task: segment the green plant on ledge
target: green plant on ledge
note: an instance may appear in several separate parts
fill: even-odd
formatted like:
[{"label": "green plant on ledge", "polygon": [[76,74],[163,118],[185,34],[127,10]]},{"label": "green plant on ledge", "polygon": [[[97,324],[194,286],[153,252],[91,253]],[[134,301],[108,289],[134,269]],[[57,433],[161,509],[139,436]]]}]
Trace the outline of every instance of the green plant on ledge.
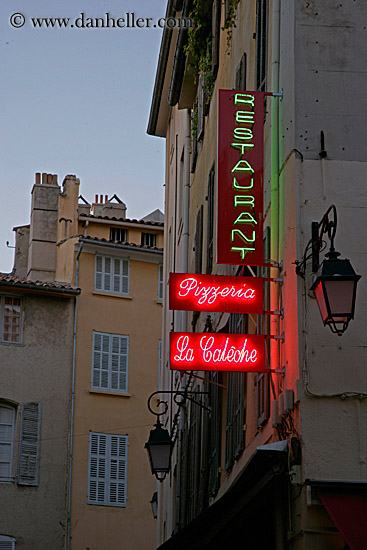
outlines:
[{"label": "green plant on ledge", "polygon": [[195,142],[197,140],[198,130],[198,105],[199,104],[195,103],[191,111],[191,132],[192,140]]},{"label": "green plant on ledge", "polygon": [[236,14],[237,6],[240,0],[227,0],[227,12],[225,22],[222,28],[223,31],[227,30],[227,54],[229,55],[229,51],[231,43],[232,37],[232,29],[236,27]]}]

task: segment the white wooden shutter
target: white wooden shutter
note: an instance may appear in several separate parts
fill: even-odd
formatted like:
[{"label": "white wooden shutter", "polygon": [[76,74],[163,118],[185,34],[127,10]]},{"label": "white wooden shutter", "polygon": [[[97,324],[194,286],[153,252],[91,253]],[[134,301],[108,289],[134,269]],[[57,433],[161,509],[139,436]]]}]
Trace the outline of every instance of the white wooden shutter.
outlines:
[{"label": "white wooden shutter", "polygon": [[92,504],[112,506],[126,506],[127,459],[128,436],[124,436],[107,434],[91,433],[89,443],[89,466],[88,489],[88,503]]},{"label": "white wooden shutter", "polygon": [[126,493],[127,463],[127,436],[120,436],[110,435],[110,466],[109,477],[110,477],[109,484],[109,505],[126,506]]},{"label": "white wooden shutter", "polygon": [[20,435],[19,454],[18,485],[38,486],[39,457],[40,437],[41,403],[26,403],[22,405],[21,422]]},{"label": "white wooden shutter", "polygon": [[95,265],[95,289],[108,292],[127,294],[129,293],[129,260],[102,256],[96,256]]},{"label": "white wooden shutter", "polygon": [[97,389],[103,389],[115,391],[127,391],[128,385],[128,354],[129,340],[128,336],[117,335],[95,332],[94,331],[93,336],[92,369],[92,388]]},{"label": "white wooden shutter", "polygon": [[6,406],[0,406],[0,482],[12,480],[12,466],[13,444],[14,434],[15,412],[14,408]]},{"label": "white wooden shutter", "polygon": [[106,490],[107,442],[107,435],[92,433],[91,432],[89,442],[89,469],[88,492],[88,502],[94,504],[106,504]]},{"label": "white wooden shutter", "polygon": [[95,261],[95,289],[98,290],[103,290],[103,258],[100,256],[96,256]]},{"label": "white wooden shutter", "polygon": [[16,539],[12,537],[1,535],[0,536],[0,550],[15,550],[15,543]]},{"label": "white wooden shutter", "polygon": [[163,300],[163,266],[161,263],[158,267],[159,271],[158,276],[158,298],[159,300]]},{"label": "white wooden shutter", "polygon": [[121,289],[121,293],[126,294],[130,293],[129,292],[129,261],[125,259],[123,259],[122,261],[121,259],[122,265],[122,276]]}]

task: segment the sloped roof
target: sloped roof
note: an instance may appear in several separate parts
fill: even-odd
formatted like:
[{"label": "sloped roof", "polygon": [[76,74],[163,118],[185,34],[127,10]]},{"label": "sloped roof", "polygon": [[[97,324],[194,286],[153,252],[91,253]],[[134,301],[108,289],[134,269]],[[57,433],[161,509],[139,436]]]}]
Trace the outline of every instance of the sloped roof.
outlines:
[{"label": "sloped roof", "polygon": [[0,273],[0,287],[9,287],[22,288],[30,290],[36,290],[59,293],[64,294],[77,295],[81,293],[81,289],[74,286],[66,283],[56,282],[48,282],[36,280],[30,280],[25,278],[13,276],[12,274]]}]

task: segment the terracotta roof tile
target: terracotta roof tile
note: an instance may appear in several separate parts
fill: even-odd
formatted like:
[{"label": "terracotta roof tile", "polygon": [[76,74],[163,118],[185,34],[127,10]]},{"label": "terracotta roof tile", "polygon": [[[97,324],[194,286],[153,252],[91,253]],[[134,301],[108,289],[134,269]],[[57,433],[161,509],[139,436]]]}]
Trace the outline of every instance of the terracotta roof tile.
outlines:
[{"label": "terracotta roof tile", "polygon": [[48,282],[36,280],[30,280],[26,278],[21,277],[17,277],[11,274],[0,273],[0,285],[4,286],[8,284],[9,286],[24,287],[35,289],[37,288],[45,290],[62,291],[69,291],[74,294],[79,294],[81,290],[72,285],[66,283],[56,282]]}]

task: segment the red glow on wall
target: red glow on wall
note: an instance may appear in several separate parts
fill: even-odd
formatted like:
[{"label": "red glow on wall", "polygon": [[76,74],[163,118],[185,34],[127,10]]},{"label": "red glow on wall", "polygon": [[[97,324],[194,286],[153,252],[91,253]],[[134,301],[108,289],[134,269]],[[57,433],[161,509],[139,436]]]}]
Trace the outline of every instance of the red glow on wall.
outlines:
[{"label": "red glow on wall", "polygon": [[254,265],[263,265],[263,136],[264,114],[264,92],[256,92],[225,90],[218,90],[218,153],[217,157],[218,191],[217,258],[217,264]]},{"label": "red glow on wall", "polygon": [[223,312],[242,313],[263,314],[263,286],[261,278],[194,274],[171,273],[169,281],[169,308],[175,310],[180,310],[214,312]]},{"label": "red glow on wall", "polygon": [[210,333],[182,333],[170,332],[170,364],[172,370],[226,371],[249,372],[265,372],[264,335]]}]

